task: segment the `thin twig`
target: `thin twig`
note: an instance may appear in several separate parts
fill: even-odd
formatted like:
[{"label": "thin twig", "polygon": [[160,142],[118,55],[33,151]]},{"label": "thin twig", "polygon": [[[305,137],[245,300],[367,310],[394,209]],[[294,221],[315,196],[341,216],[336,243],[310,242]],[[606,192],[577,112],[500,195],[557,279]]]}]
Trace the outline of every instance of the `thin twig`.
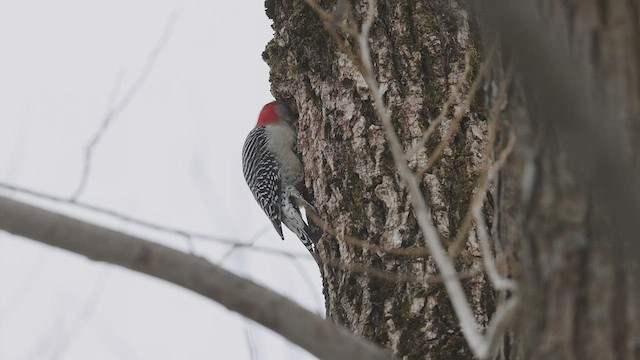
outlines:
[{"label": "thin twig", "polygon": [[317,14],[320,19],[326,22],[331,22],[334,18],[320,6],[315,0],[304,0],[307,5]]},{"label": "thin twig", "polygon": [[487,68],[486,63],[482,63],[476,77],[471,85],[469,90],[462,105],[456,109],[453,119],[441,141],[430,155],[427,164],[416,172],[416,178],[421,179],[424,175],[440,158],[445,148],[449,143],[454,134],[457,132],[459,125],[465,113],[471,106],[480,87],[481,82],[485,75]]},{"label": "thin twig", "polygon": [[[502,151],[498,160],[492,167],[488,174],[485,187],[477,189],[477,194],[480,194],[478,201],[473,202],[471,208],[476,224],[476,228],[480,241],[480,245],[482,253],[484,267],[489,278],[493,285],[494,289],[499,290],[507,290],[516,291],[518,287],[517,282],[501,275],[497,269],[493,255],[490,248],[490,239],[482,211],[482,207],[487,190],[488,184],[502,166],[513,149],[515,142],[515,134],[510,132],[509,142],[503,151]],[[494,126],[493,132],[496,131]],[[496,118],[493,122],[497,122]]]},{"label": "thin twig", "polygon": [[[394,272],[386,270],[379,269],[364,265],[355,263],[345,263],[337,259],[323,259],[321,263],[333,268],[347,271],[350,273],[359,273],[390,282],[397,283],[442,283],[446,281],[445,277],[441,275],[431,275],[419,277],[410,274]],[[481,268],[469,271],[455,274],[456,279],[464,279],[471,278],[481,273]]]},{"label": "thin twig", "polygon": [[359,48],[359,54],[366,72],[362,74],[365,78],[368,77],[375,80],[374,77],[373,67],[371,59],[370,48],[368,43],[369,41],[370,30],[371,30],[374,20],[377,14],[377,1],[369,1],[368,4],[369,4],[366,18],[362,25],[361,33],[357,37]]},{"label": "thin twig", "polygon": [[[324,304],[323,303],[323,299],[319,299],[317,295],[318,295],[318,288],[314,284],[306,270],[300,262],[299,259],[292,259],[291,263],[296,269],[297,274],[299,275],[305,284],[309,293],[316,303],[317,309],[322,309]],[[324,315],[321,313],[316,311],[320,315]]]},{"label": "thin twig", "polygon": [[71,201],[76,201],[85,189],[89,179],[93,155],[95,149],[99,141],[106,131],[109,125],[115,116],[114,111],[115,106],[114,105],[119,93],[121,84],[125,73],[123,69],[121,69],[116,77],[112,91],[107,102],[107,105],[103,119],[100,127],[94,135],[92,139],[85,149],[83,171],[78,185],[74,193],[70,198]]},{"label": "thin twig", "polygon": [[[506,160],[506,158],[502,160],[498,159],[497,167],[491,171],[491,162],[496,133],[496,129],[498,122],[499,112],[506,102],[508,85],[510,83],[512,74],[512,66],[510,66],[507,71],[505,78],[500,85],[500,91],[496,100],[491,107],[489,114],[489,120],[488,139],[485,148],[483,166],[480,172],[477,186],[469,207],[457,232],[456,238],[451,244],[448,249],[449,255],[453,258],[457,257],[468,236],[468,232],[471,226],[473,219],[472,208],[478,204],[483,204],[491,177],[496,176],[490,171],[497,173]],[[513,136],[508,142],[515,141],[515,135],[512,131],[509,136]],[[501,155],[508,156],[511,150],[505,154],[503,151]]]},{"label": "thin twig", "polygon": [[[108,111],[103,118],[101,125],[87,146],[85,152],[84,165],[81,179],[76,190],[70,199],[75,202],[79,197],[87,186],[90,175],[93,156],[95,149],[112,122],[126,109],[146,81],[154,66],[160,54],[171,36],[178,17],[178,11],[174,11],[169,17],[158,42],[148,55],[147,60],[140,73],[128,90],[125,95],[116,105],[108,107]],[[115,99],[120,80],[117,80],[112,95],[112,99]]]},{"label": "thin twig", "polygon": [[322,9],[315,0],[304,0],[307,5],[316,13],[323,22],[325,27],[338,46],[339,50],[347,56],[362,75],[369,72],[364,66],[359,57],[355,55],[350,45],[346,40],[342,38],[338,32],[338,28],[353,36],[357,36],[358,32],[354,27],[346,25],[344,22],[339,22],[330,14]]},{"label": "thin twig", "polygon": [[504,290],[517,291],[518,287],[517,282],[501,275],[497,269],[493,255],[490,246],[490,241],[483,215],[481,212],[481,208],[474,208],[473,213],[475,218],[477,231],[479,236],[484,267],[487,274],[495,290]]},{"label": "thin twig", "polygon": [[194,239],[205,240],[232,246],[239,248],[249,248],[256,251],[293,258],[308,258],[307,254],[297,254],[266,247],[261,247],[248,244],[244,241],[203,233],[195,232],[176,228],[158,224],[132,217],[119,212],[94,205],[76,201],[72,202],[67,198],[60,197],[39,192],[21,187],[0,182],[0,188],[42,199],[72,206],[72,207],[79,208],[91,211],[95,213],[106,215],[119,220],[149,229],[161,232],[175,235],[189,239]]},{"label": "thin twig", "polygon": [[370,243],[350,235],[346,235],[337,231],[321,218],[309,204],[300,200],[296,200],[297,205],[305,208],[307,217],[319,228],[324,232],[347,244],[369,250],[375,252],[399,256],[405,256],[424,257],[429,255],[429,250],[426,248],[385,248],[381,246]]},{"label": "thin twig", "polygon": [[488,326],[485,337],[488,341],[484,359],[493,359],[497,350],[502,341],[502,336],[508,327],[508,325],[512,322],[520,304],[520,300],[519,296],[513,296],[504,303],[498,306]]},{"label": "thin twig", "polygon": [[452,89],[448,97],[436,119],[430,123],[428,129],[424,131],[422,137],[419,142],[412,147],[406,154],[407,159],[409,159],[418,153],[426,144],[431,136],[446,117],[452,104],[457,100],[458,96],[462,91],[463,86],[467,79],[471,69],[470,58],[469,51],[465,55],[465,67],[456,84]]},{"label": "thin twig", "polygon": [[266,226],[261,229],[255,234],[247,241],[240,244],[235,244],[224,254],[220,258],[217,263],[220,267],[234,252],[240,248],[251,248],[255,246],[255,242],[269,230],[271,226]]},{"label": "thin twig", "polygon": [[77,315],[77,318],[73,328],[65,334],[63,334],[57,338],[57,342],[54,347],[49,357],[49,360],[54,360],[62,358],[66,352],[73,344],[93,315],[105,291],[112,269],[110,266],[103,265],[101,272],[93,285],[92,289],[85,300]]},{"label": "thin twig", "polygon": [[[47,274],[46,268],[49,264],[50,258],[46,256],[44,249],[39,249],[37,255],[34,260],[30,262],[29,270],[18,275],[17,286],[10,296],[5,290],[4,295],[7,300],[4,302],[4,306],[0,309],[0,331],[3,331],[3,327],[15,316],[20,314],[20,307],[27,303],[25,299],[29,297],[36,286],[40,281],[43,275]],[[25,261],[24,256],[21,261]]]},{"label": "thin twig", "polygon": [[246,322],[244,326],[244,335],[246,344],[249,351],[250,356],[250,360],[257,360],[257,352],[255,342],[253,336],[253,332],[251,328],[250,322]]}]

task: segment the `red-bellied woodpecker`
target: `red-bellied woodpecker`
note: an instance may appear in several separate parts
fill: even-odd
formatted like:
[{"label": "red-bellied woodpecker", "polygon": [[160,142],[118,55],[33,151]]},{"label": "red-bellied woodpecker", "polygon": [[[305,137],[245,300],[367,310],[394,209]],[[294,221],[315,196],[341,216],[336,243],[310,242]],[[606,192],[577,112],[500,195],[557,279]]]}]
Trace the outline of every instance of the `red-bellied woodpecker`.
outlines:
[{"label": "red-bellied woodpecker", "polygon": [[256,200],[269,218],[280,236],[284,240],[281,226],[281,222],[295,234],[310,252],[314,255],[314,245],[317,240],[303,219],[296,203],[297,199],[304,200],[298,189],[303,179],[303,170],[301,162],[298,156],[294,151],[295,141],[295,134],[290,125],[295,117],[286,105],[281,102],[274,101],[265,105],[260,114],[256,126],[248,135],[243,146],[242,159],[243,171],[245,179]]}]

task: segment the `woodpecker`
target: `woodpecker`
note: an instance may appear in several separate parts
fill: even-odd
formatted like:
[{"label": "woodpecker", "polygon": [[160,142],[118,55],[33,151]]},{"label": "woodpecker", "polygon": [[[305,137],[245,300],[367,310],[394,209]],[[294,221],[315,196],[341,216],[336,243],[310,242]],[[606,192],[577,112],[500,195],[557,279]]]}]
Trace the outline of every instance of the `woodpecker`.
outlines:
[{"label": "woodpecker", "polygon": [[291,126],[295,116],[285,104],[276,100],[265,105],[260,113],[255,128],[250,131],[243,146],[242,157],[243,173],[246,181],[256,200],[271,221],[274,227],[284,241],[281,222],[297,236],[312,255],[314,255],[314,245],[317,240],[303,219],[296,203],[298,199],[306,203],[298,189],[303,179],[303,169],[300,159],[294,150],[295,142],[295,134]]}]

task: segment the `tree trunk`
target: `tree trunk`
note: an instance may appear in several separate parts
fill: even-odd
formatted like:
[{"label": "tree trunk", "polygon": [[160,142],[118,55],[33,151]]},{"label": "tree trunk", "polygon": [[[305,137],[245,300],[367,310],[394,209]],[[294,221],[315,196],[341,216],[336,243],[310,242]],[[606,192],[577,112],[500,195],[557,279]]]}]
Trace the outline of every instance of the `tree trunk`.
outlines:
[{"label": "tree trunk", "polygon": [[[404,184],[400,181],[380,123],[375,114],[367,87],[357,69],[337,47],[316,14],[300,1],[267,1],[267,12],[274,20],[275,35],[263,55],[271,68],[272,89],[276,98],[288,100],[299,111],[298,144],[305,167],[305,184],[314,205],[328,224],[338,231],[389,249],[425,246],[412,211]],[[397,357],[420,358],[471,358],[442,283],[426,281],[426,276],[437,274],[434,263],[429,257],[404,257],[348,245],[331,236],[323,236],[319,246],[321,257],[335,262],[322,266],[327,315],[361,335],[391,349]],[[464,55],[468,50],[477,57],[476,45],[471,38],[467,13],[453,2],[386,1],[379,4],[379,15],[372,29],[371,44],[373,61],[397,130],[406,149],[418,142],[423,132],[439,112],[451,86],[455,85],[464,69]],[[442,160],[424,176],[423,185],[428,190],[434,221],[443,239],[453,238],[468,208],[468,202],[477,180],[487,124],[480,108],[466,114],[453,143],[447,147]],[[464,284],[480,323],[486,323],[494,307],[493,294],[482,275],[465,280]],[[468,272],[480,267],[477,240],[473,236],[457,262],[460,272]],[[427,156],[437,145],[449,122],[445,122],[441,129],[411,163],[413,167],[426,164]],[[395,281],[354,271],[363,268],[382,270],[391,274],[409,274],[415,281]],[[359,2],[354,9],[356,18],[361,19],[366,3]]]},{"label": "tree trunk", "polygon": [[[602,195],[581,173],[566,146],[570,145],[539,103],[540,88],[531,87],[517,59],[515,73],[502,119],[516,130],[517,145],[495,188],[490,190],[483,210],[497,240],[498,260],[509,265],[501,269],[520,281],[524,311],[505,338],[499,356],[504,359],[630,359],[640,357],[640,317],[638,295],[629,256],[620,258],[622,245],[607,207],[597,201]],[[274,37],[263,55],[271,69],[272,92],[298,111],[298,148],[304,160],[305,182],[309,197],[327,223],[340,233],[351,235],[386,249],[424,247],[424,241],[415,220],[404,184],[399,178],[364,80],[347,56],[341,53],[318,17],[300,0],[267,0],[267,13],[274,21]],[[319,243],[320,256],[327,261],[322,269],[327,316],[367,338],[392,350],[396,357],[440,359],[472,358],[443,285],[430,276],[438,274],[431,257],[400,256],[378,249],[363,249],[326,234]],[[380,0],[370,42],[374,66],[396,129],[406,150],[418,142],[464,71],[464,53],[471,53],[474,77],[482,58],[499,38],[511,35],[503,28],[496,29],[482,9],[477,10],[481,26],[474,23],[476,15],[463,1]],[[609,109],[602,124],[625,134],[619,140],[638,171],[640,159],[640,5],[638,0],[590,1],[538,1],[534,11],[546,20],[545,26],[535,29],[540,36],[552,38],[572,55],[582,79],[587,79],[592,93]],[[455,238],[477,182],[487,135],[486,104],[492,103],[493,89],[513,58],[518,59],[518,48],[506,47],[492,59],[486,93],[476,99],[440,160],[421,180],[436,226],[446,246]],[[485,275],[474,275],[462,281],[479,324],[486,326],[496,307],[497,299]],[[478,241],[473,228],[455,265],[460,273],[483,270]],[[447,119],[419,154],[409,161],[414,170],[425,164],[451,122]],[[367,3],[354,0],[354,17],[360,23]],[[387,274],[409,276],[409,280],[382,276],[372,268]],[[326,10],[331,11],[336,3],[319,2]]]}]

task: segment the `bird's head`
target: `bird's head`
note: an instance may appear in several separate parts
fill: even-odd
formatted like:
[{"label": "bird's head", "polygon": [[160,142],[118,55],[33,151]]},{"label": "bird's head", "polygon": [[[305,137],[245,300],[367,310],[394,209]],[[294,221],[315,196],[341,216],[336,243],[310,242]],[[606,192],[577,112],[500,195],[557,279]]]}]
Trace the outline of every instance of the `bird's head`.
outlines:
[{"label": "bird's head", "polygon": [[285,103],[277,101],[272,101],[264,106],[260,112],[256,126],[275,124],[283,121],[290,125],[293,120],[294,116],[291,111]]}]

